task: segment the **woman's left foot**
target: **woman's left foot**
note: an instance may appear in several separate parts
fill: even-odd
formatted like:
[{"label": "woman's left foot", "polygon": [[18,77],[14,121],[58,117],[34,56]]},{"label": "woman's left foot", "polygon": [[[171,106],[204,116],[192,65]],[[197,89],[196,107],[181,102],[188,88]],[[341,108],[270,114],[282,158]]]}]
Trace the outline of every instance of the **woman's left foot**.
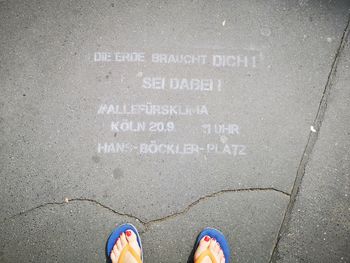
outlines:
[{"label": "woman's left foot", "polygon": [[[224,254],[221,248],[219,243],[214,239],[208,236],[204,236],[200,241],[197,249],[194,256],[194,261],[195,261],[200,257],[202,253],[209,249],[211,253],[214,257],[217,263],[225,263],[225,259]],[[213,262],[210,258],[209,256],[205,256],[201,262],[202,263],[211,263]]]},{"label": "woman's left foot", "polygon": [[[126,230],[125,233],[122,233],[115,244],[111,252],[110,256],[112,263],[118,263],[121,253],[125,246],[130,245],[131,247],[136,253],[139,258],[141,258],[141,251],[140,247],[138,243],[136,234],[131,230]],[[135,259],[134,255],[131,254],[128,250],[125,255],[123,263],[138,263],[137,259]]]}]

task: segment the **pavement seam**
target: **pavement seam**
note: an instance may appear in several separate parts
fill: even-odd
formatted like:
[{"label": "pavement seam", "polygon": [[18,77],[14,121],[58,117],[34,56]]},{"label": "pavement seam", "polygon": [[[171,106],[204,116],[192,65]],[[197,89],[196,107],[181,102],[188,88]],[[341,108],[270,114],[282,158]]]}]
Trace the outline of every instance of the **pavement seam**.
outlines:
[{"label": "pavement seam", "polygon": [[329,72],[320,102],[316,116],[314,120],[313,126],[316,132],[310,131],[308,139],[301,158],[295,179],[292,190],[290,196],[290,200],[287,207],[274,245],[269,261],[270,263],[275,262],[278,258],[278,245],[281,238],[288,228],[291,217],[292,212],[296,198],[299,192],[302,181],[305,173],[305,169],[309,161],[310,157],[312,153],[318,137],[325,115],[327,108],[327,102],[330,95],[330,92],[335,80],[337,68],[339,62],[340,56],[346,44],[350,29],[350,15],[349,13],[347,23],[342,35],[339,45],[332,63],[330,72]]},{"label": "pavement seam", "polygon": [[[124,216],[135,220],[143,225],[147,229],[152,224],[162,222],[175,217],[186,213],[193,207],[202,202],[206,200],[220,195],[226,193],[238,192],[242,192],[273,191],[284,195],[289,197],[290,194],[281,190],[271,187],[253,187],[251,188],[225,189],[212,193],[206,195],[199,198],[191,203],[181,210],[165,216],[160,218],[152,219],[154,220],[145,221],[131,214],[120,212],[100,202],[93,199],[87,198],[69,198],[61,202],[50,202],[43,204],[37,206],[21,212],[14,215],[10,217],[5,219],[2,223],[9,221],[16,218],[47,206],[64,205],[68,204],[71,202],[87,202],[92,203],[109,211],[120,216]],[[142,232],[146,232],[146,230]]]}]

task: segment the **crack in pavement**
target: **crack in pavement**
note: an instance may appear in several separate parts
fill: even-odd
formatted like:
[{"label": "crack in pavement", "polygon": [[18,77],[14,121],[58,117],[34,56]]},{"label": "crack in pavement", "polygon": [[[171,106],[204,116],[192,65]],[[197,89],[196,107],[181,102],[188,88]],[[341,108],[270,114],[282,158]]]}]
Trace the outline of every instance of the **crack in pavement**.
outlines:
[{"label": "crack in pavement", "polygon": [[3,223],[42,208],[49,206],[54,206],[58,205],[60,206],[68,204],[71,202],[87,202],[92,203],[109,211],[120,216],[124,216],[135,220],[140,223],[144,226],[146,230],[142,232],[146,232],[148,228],[151,224],[162,222],[186,213],[193,207],[201,202],[206,200],[220,195],[226,193],[241,192],[274,191],[284,195],[290,198],[290,194],[281,190],[271,187],[253,187],[251,188],[225,189],[215,192],[206,195],[199,198],[191,203],[181,210],[177,212],[172,213],[163,217],[154,219],[152,220],[146,221],[138,217],[128,213],[120,212],[100,202],[93,199],[87,198],[68,198],[61,202],[50,202],[43,204],[37,206],[21,212],[3,220],[2,224]]},{"label": "crack in pavement", "polygon": [[347,41],[350,29],[350,15],[349,13],[347,23],[344,30],[337,50],[328,75],[327,79],[320,102],[313,126],[316,131],[310,131],[308,139],[304,151],[301,158],[295,179],[292,190],[290,195],[290,199],[281,224],[270,258],[269,263],[277,261],[278,255],[277,248],[280,240],[283,234],[287,231],[295,201],[298,194],[305,173],[305,169],[307,165],[315,145],[318,138],[318,135],[322,125],[327,107],[328,98],[336,76],[337,68],[339,61],[341,52],[342,52]]},{"label": "crack in pavement", "polygon": [[165,221],[169,219],[173,218],[186,213],[193,207],[200,203],[202,201],[204,201],[210,198],[218,196],[225,193],[240,192],[246,192],[267,191],[274,191],[290,197],[290,194],[281,190],[271,187],[267,187],[265,188],[249,188],[229,189],[224,189],[201,197],[195,201],[191,203],[186,207],[182,210],[158,219],[150,220],[146,225],[146,229],[151,224]]}]

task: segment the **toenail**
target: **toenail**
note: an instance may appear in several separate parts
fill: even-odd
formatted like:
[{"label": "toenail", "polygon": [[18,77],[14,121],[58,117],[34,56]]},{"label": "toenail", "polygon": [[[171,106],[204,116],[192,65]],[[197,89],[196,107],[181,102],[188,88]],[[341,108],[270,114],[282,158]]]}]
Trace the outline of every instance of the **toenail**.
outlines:
[{"label": "toenail", "polygon": [[132,233],[130,232],[132,231],[128,230],[127,229],[126,234],[129,238],[130,237]]},{"label": "toenail", "polygon": [[207,242],[210,240],[209,236],[205,236],[204,240]]}]

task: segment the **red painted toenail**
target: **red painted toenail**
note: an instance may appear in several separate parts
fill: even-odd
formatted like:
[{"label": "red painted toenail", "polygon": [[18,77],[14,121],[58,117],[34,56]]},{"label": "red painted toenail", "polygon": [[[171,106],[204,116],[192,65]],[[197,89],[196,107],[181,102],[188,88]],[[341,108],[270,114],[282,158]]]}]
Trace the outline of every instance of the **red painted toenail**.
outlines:
[{"label": "red painted toenail", "polygon": [[204,240],[207,242],[210,240],[209,236],[205,236]]},{"label": "red painted toenail", "polygon": [[129,230],[128,231],[127,229],[126,234],[129,238],[132,234],[133,233]]}]

